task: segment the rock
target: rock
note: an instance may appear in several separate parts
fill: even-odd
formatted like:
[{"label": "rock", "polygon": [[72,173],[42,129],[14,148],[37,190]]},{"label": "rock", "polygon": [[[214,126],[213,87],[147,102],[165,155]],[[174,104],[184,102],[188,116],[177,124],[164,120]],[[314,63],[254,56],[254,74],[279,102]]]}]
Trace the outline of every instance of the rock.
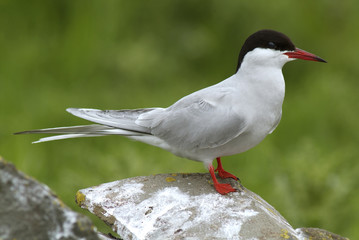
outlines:
[{"label": "rock", "polygon": [[322,229],[314,228],[298,228],[296,230],[302,239],[311,240],[324,240],[328,239],[330,240],[334,240],[349,239]]},{"label": "rock", "polygon": [[94,228],[90,220],[86,217],[69,209],[46,185],[42,184],[18,171],[12,164],[6,162],[0,158],[0,240],[15,239],[31,239],[43,240],[56,239],[67,240],[84,239],[88,240],[111,239],[110,237],[97,233]]},{"label": "rock", "polygon": [[196,174],[162,174],[145,177],[137,177],[108,183],[78,191],[76,198],[79,206],[88,210],[98,216],[109,225],[124,239],[264,239],[318,239],[346,239],[337,235],[328,232],[324,230],[302,229],[295,230],[276,210],[259,196],[245,188],[238,182],[231,179],[222,180],[233,185],[238,191],[224,196],[217,193],[210,184],[210,174]]}]

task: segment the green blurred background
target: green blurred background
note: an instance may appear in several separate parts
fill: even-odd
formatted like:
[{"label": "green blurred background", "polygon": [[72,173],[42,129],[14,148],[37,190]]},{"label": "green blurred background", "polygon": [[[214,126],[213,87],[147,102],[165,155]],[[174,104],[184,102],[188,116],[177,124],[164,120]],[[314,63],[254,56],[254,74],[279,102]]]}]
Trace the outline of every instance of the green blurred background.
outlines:
[{"label": "green blurred background", "polygon": [[[243,154],[224,158],[224,168],[240,177],[244,185],[261,196],[280,211],[294,227],[318,227],[355,239],[359,239],[359,146],[359,80],[359,2],[354,0],[340,1],[311,0],[291,1],[286,0],[218,1],[126,1],[122,0],[94,1],[86,0],[26,1],[0,0],[0,155],[14,163],[19,169],[51,187],[68,206],[77,211],[87,213],[74,204],[76,190],[107,182],[142,175],[173,172],[207,172],[202,164],[176,157],[166,151],[120,137],[86,138],[37,144],[30,144],[41,136],[13,136],[13,132],[39,128],[74,125],[88,123],[65,112],[66,107],[86,107],[104,109],[138,108],[170,105],[180,98],[194,91],[219,82],[234,73],[240,48],[245,39],[255,31],[265,28],[275,29],[288,35],[298,47],[314,53],[327,60],[329,64],[301,61],[291,62],[284,67],[286,90],[282,121],[276,131],[255,148]],[[108,231],[104,225],[92,217],[101,230]]]}]

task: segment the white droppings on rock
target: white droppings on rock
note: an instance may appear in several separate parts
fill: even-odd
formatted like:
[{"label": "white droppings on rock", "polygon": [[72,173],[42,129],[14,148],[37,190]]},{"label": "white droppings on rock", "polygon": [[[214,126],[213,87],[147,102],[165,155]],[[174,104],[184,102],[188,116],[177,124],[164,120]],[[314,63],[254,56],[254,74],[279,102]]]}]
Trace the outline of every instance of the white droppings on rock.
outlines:
[{"label": "white droppings on rock", "polygon": [[85,200],[80,202],[81,207],[86,208],[103,219],[124,239],[238,239],[303,239],[304,233],[296,230],[270,205],[264,200],[235,181],[225,180],[238,190],[225,196],[218,194],[208,182],[210,178],[209,174],[161,174],[153,176],[131,178],[78,191],[85,195]]},{"label": "white droppings on rock", "polygon": [[[214,191],[203,174],[191,175],[179,174],[170,176],[176,176],[175,181],[168,182],[164,181],[168,175],[161,175],[146,177],[141,177],[114,182],[79,191],[86,196],[85,201],[81,206],[88,209],[96,214],[104,215],[116,220],[110,223],[115,231],[124,239],[148,239],[181,237],[197,237],[200,231],[202,239],[211,237],[233,239],[241,238],[241,233],[243,226],[251,221],[256,222],[255,218],[264,213],[259,206],[255,207],[258,201],[248,196],[248,192],[236,192],[223,196]],[[191,177],[200,178],[201,182]]]},{"label": "white droppings on rock", "polygon": [[[244,204],[239,208],[234,204],[234,200],[230,198],[224,198],[220,195],[216,193],[212,194],[204,194],[197,196],[191,196],[187,193],[182,192],[178,187],[168,187],[160,190],[154,193],[148,198],[137,204],[130,203],[121,206],[117,208],[113,215],[118,220],[117,224],[124,225],[128,228],[130,232],[134,233],[138,239],[144,239],[156,232],[161,232],[164,227],[168,233],[173,233],[178,229],[182,229],[182,231],[187,231],[196,226],[203,223],[218,224],[229,223],[226,227],[220,229],[219,236],[233,237],[238,236],[242,222],[235,218],[242,216],[241,220],[245,221],[249,218],[256,215],[256,212],[250,209],[246,209],[249,204]],[[227,216],[226,219],[220,218],[220,216]],[[136,212],[132,211],[136,208]],[[117,226],[119,229],[121,226]]]},{"label": "white droppings on rock", "polygon": [[105,208],[113,211],[105,212],[105,216],[109,216],[112,215],[114,210],[118,207],[122,205],[136,200],[139,194],[141,194],[144,192],[142,190],[143,184],[134,182],[130,182],[122,185],[120,185],[120,181],[115,181],[110,183],[102,184],[96,187],[96,192],[91,188],[80,191],[85,195],[87,199],[91,199],[92,205],[89,206],[89,210],[92,212],[94,211],[93,206],[100,205]]},{"label": "white droppings on rock", "polygon": [[53,239],[74,239],[85,240],[85,238],[79,238],[74,235],[73,231],[73,227],[76,223],[77,217],[77,213],[71,211],[66,209],[63,213],[64,218],[62,226],[56,226],[56,230],[52,232],[49,232],[49,237],[51,237]]}]

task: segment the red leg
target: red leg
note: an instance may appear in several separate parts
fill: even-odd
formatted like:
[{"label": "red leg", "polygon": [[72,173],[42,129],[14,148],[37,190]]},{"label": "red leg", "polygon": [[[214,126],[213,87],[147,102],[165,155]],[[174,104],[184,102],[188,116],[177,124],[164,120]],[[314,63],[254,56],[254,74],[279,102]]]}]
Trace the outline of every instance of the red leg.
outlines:
[{"label": "red leg", "polygon": [[218,175],[223,179],[224,178],[232,178],[236,180],[238,180],[238,178],[232,174],[224,170],[222,165],[220,157],[215,158],[217,159],[217,165],[218,163],[216,170],[214,171],[218,171]]},{"label": "red leg", "polygon": [[235,192],[236,190],[229,184],[220,184],[216,178],[214,171],[214,169],[212,163],[209,167],[209,171],[211,175],[214,185],[214,187],[219,194],[225,195],[230,192]]}]

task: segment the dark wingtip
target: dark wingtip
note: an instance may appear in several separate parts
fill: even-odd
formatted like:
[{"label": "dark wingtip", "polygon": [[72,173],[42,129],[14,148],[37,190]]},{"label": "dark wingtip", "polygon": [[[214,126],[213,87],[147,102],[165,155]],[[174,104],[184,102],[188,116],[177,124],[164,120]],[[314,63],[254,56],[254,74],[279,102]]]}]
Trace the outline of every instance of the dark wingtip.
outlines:
[{"label": "dark wingtip", "polygon": [[22,132],[16,132],[12,134],[14,135],[27,134],[31,132],[32,131],[20,131]]}]

